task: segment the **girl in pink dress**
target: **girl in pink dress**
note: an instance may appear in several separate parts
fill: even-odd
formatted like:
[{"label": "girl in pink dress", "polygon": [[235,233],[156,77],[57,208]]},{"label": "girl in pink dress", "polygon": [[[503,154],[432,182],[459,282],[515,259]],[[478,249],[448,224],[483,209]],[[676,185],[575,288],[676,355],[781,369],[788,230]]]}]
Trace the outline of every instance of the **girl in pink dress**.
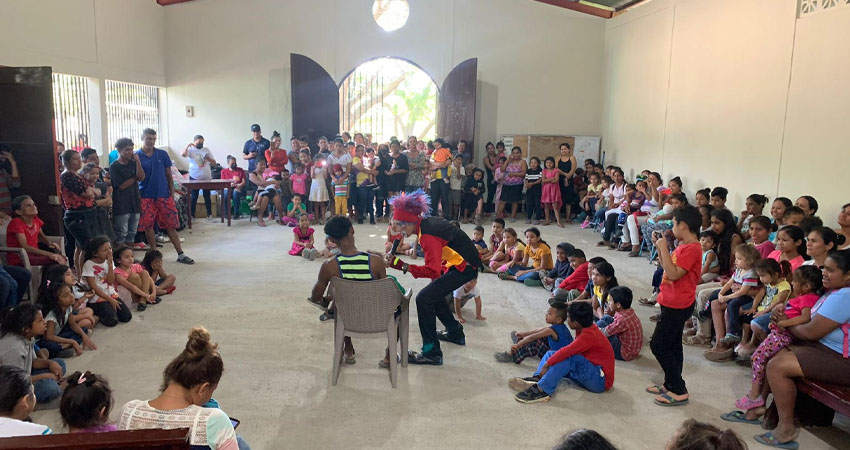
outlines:
[{"label": "girl in pink dress", "polygon": [[299,218],[299,225],[293,228],[294,236],[294,240],[289,255],[296,256],[300,255],[309,260],[315,259],[319,252],[314,247],[314,230],[309,226],[310,224],[309,216],[306,214],[302,214]]},{"label": "girl in pink dress", "polygon": [[562,203],[560,188],[558,184],[559,176],[560,171],[555,166],[555,161],[553,157],[547,157],[544,162],[545,167],[542,173],[543,185],[541,200],[545,217],[544,225],[549,225],[549,211],[551,209],[556,222],[558,226],[563,228],[565,226],[560,221],[560,217],[559,213]]}]

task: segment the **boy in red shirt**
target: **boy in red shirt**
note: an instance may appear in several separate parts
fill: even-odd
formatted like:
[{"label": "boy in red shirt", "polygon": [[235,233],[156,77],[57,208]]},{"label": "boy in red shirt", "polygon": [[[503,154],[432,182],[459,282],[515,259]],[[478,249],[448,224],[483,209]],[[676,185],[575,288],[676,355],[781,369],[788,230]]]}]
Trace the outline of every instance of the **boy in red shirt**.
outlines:
[{"label": "boy in red shirt", "polygon": [[603,335],[607,337],[612,346],[616,360],[629,361],[639,356],[643,342],[643,332],[640,320],[631,306],[633,299],[633,294],[630,288],[623,286],[616,286],[609,291],[609,313],[614,316],[608,314],[604,315],[597,323]]},{"label": "boy in red shirt", "polygon": [[665,377],[663,385],[654,385],[647,387],[646,392],[656,395],[655,403],[661,406],[678,406],[687,404],[690,398],[681,374],[683,366],[682,334],[684,324],[692,315],[694,306],[696,285],[700,280],[702,265],[702,251],[698,236],[702,221],[702,217],[698,208],[691,206],[682,206],[674,212],[672,233],[680,243],[671,255],[668,249],[667,239],[661,236],[655,242],[660,262],[664,272],[657,301],[662,307],[650,344],[652,352],[664,371]]},{"label": "boy in red shirt", "polygon": [[587,302],[574,302],[568,305],[568,326],[576,332],[576,338],[572,343],[556,351],[548,351],[542,359],[537,371],[532,377],[509,379],[509,386],[519,392],[514,398],[521,403],[547,402],[557,389],[560,382],[566,377],[585,389],[595,393],[601,393],[610,389],[614,381],[614,354],[611,344],[595,324],[591,305]]}]

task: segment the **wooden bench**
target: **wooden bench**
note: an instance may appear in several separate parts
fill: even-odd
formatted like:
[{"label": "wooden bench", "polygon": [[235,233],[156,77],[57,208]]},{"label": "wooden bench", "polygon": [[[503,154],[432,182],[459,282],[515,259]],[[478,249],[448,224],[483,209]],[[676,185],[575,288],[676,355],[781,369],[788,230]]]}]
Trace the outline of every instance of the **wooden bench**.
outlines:
[{"label": "wooden bench", "polygon": [[57,450],[61,449],[90,450],[99,450],[103,449],[118,450],[142,449],[147,450],[189,450],[189,428],[168,429],[152,429],[95,433],[53,434],[54,435],[0,438],[0,449],[7,450],[42,449]]},{"label": "wooden bench", "polygon": [[[831,425],[835,411],[846,416],[850,416],[850,387],[839,386],[804,378],[799,378],[795,383],[799,393],[804,394],[824,406],[828,407],[832,411],[824,411],[815,414],[818,423],[812,425]],[[820,407],[823,410],[827,409]]]}]

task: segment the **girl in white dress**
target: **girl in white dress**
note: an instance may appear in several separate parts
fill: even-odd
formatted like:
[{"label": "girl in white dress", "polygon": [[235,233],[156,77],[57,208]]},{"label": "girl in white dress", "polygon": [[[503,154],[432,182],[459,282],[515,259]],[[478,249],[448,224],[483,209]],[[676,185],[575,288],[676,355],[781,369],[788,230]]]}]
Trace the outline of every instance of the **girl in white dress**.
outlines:
[{"label": "girl in white dress", "polygon": [[318,221],[319,224],[324,224],[324,220],[326,211],[326,203],[329,199],[328,191],[326,186],[327,162],[323,156],[319,155],[315,164],[312,170],[312,181],[310,189],[309,198],[313,205],[314,216]]}]

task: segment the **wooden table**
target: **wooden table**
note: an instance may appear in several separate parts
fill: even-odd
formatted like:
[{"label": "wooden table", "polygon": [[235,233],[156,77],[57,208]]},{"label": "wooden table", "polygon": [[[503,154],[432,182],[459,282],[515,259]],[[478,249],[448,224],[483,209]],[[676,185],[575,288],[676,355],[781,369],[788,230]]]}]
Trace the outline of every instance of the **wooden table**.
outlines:
[{"label": "wooden table", "polygon": [[[192,229],[191,198],[191,191],[205,189],[222,191],[224,206],[227,212],[227,227],[231,226],[231,216],[232,214],[230,202],[230,195],[223,195],[223,189],[230,189],[232,185],[232,180],[228,179],[214,179],[210,180],[190,180],[180,181],[180,184],[187,189],[186,201],[188,217],[188,228]],[[224,223],[224,217],[222,214],[220,222]]]}]

